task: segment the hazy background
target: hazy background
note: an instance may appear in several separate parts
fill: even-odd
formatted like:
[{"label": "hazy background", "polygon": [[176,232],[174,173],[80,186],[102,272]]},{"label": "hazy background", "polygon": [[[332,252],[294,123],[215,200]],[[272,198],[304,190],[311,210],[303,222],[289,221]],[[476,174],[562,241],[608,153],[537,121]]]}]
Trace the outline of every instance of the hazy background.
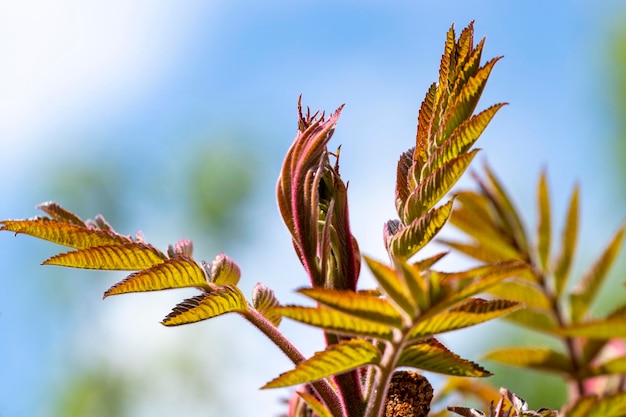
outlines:
[{"label": "hazy background", "polygon": [[[576,271],[580,272],[601,250],[625,216],[626,179],[626,8],[621,0],[566,3],[481,1],[405,2],[343,1],[254,2],[234,1],[0,1],[0,218],[34,217],[36,204],[53,199],[86,219],[102,213],[121,234],[142,231],[147,241],[163,248],[183,237],[195,240],[195,257],[209,261],[222,250],[238,261],[243,271],[241,286],[247,295],[258,280],[274,288],[282,302],[302,301],[291,290],[306,283],[277,210],[273,191],[283,155],[295,135],[297,95],[302,94],[304,106],[330,111],[346,102],[331,148],[342,144],[342,176],[349,181],[353,230],[364,254],[382,257],[381,223],[394,216],[393,187],[397,157],[414,142],[417,109],[429,84],[435,80],[446,32],[453,21],[458,31],[474,19],[477,39],[487,35],[484,58],[506,55],[496,66],[479,107],[509,101],[478,143],[484,149],[474,166],[488,160],[525,212],[528,226],[534,228],[534,195],[539,171],[547,166],[559,233],[567,197],[575,181],[582,185],[582,227]],[[101,300],[102,293],[126,274],[41,267],[38,263],[63,249],[31,238],[4,233],[0,238],[0,417],[99,416],[277,416],[289,390],[258,391],[258,387],[291,366],[282,353],[236,315],[178,328],[164,328],[158,322],[191,291],[135,294]],[[563,386],[550,379],[524,379],[519,372],[497,367],[500,377],[496,380],[531,401],[531,407],[558,406],[564,397]],[[444,338],[449,348],[478,361],[490,334],[517,343],[502,324]],[[284,329],[308,355],[322,347],[319,332],[284,323]],[[616,284],[625,280],[615,270],[611,276]],[[365,275],[362,286],[372,285]]]}]

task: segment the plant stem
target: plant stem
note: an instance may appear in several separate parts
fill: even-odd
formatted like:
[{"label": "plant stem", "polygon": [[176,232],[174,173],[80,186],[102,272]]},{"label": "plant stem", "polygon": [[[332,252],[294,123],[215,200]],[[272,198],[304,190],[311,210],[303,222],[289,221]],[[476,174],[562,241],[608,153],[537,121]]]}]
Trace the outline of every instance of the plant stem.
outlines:
[{"label": "plant stem", "polygon": [[[262,332],[296,365],[307,359],[280,331],[275,326],[253,307],[249,305],[247,310],[243,314],[245,318]],[[311,384],[313,388],[319,396],[325,403],[332,415],[336,417],[345,417],[341,402],[336,392],[326,380],[320,380]]]},{"label": "plant stem", "polygon": [[373,383],[373,391],[372,389],[373,402],[371,398],[366,407],[365,417],[382,417],[383,415],[389,387],[393,373],[396,367],[396,364],[404,346],[404,335],[400,334],[396,334],[393,341],[386,344],[381,362],[378,368],[375,379]]}]

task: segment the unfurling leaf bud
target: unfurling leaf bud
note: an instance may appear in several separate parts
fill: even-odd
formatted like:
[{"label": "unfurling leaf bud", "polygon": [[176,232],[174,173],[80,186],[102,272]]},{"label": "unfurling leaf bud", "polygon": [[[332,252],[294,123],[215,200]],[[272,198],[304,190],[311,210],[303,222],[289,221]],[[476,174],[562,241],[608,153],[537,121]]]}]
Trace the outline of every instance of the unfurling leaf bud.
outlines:
[{"label": "unfurling leaf bud", "polygon": [[169,257],[173,258],[181,256],[185,256],[192,257],[193,251],[193,244],[192,240],[188,239],[181,239],[174,245],[168,245],[168,249],[167,252]]},{"label": "unfurling leaf bud", "polygon": [[236,285],[239,281],[241,274],[240,268],[238,266],[232,259],[222,252],[214,260],[210,265],[208,269],[209,281],[214,284],[221,285]]}]

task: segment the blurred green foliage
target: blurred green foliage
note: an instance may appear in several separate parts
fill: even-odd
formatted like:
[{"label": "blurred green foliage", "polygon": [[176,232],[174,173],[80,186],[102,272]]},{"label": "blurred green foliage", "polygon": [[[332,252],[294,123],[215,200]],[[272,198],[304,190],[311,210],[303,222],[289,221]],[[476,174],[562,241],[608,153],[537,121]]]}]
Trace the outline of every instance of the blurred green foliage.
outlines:
[{"label": "blurred green foliage", "polygon": [[[101,213],[117,231],[126,234],[153,221],[168,222],[168,226],[192,231],[195,244],[224,247],[240,243],[249,228],[246,213],[251,207],[254,188],[262,167],[258,152],[238,134],[206,135],[203,140],[184,140],[174,151],[159,155],[149,162],[151,167],[160,166],[161,170],[147,169],[126,159],[131,155],[120,153],[103,156],[98,150],[100,144],[94,143],[81,155],[70,155],[54,161],[40,192],[61,203],[85,219]],[[62,376],[49,395],[51,403],[44,415],[57,417],[130,417],[134,408],[160,384],[177,386],[173,393],[184,391],[183,402],[193,409],[219,410],[221,398],[217,384],[220,367],[209,372],[198,365],[197,352],[174,353],[167,350],[145,377],[138,378],[119,365],[104,365],[106,358],[87,360],[95,353],[84,349],[74,349],[73,345],[80,335],[69,335],[67,350],[62,353],[60,360],[68,364],[69,374]],[[62,310],[84,311],[86,294],[90,297],[89,305],[95,303],[94,292],[103,289],[101,280],[69,278],[77,271],[46,270],[46,275],[55,274],[58,279],[49,279],[50,287],[43,290],[49,301]],[[80,363],[89,363],[84,366],[75,365],[77,357]],[[220,346],[213,354],[227,348]],[[170,236],[174,241],[182,236]]]}]

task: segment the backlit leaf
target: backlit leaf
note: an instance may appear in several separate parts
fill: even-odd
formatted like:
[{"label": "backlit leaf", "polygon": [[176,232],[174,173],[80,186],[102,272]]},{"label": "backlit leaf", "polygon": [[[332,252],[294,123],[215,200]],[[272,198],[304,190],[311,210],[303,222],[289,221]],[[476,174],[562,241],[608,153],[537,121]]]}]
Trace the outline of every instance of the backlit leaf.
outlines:
[{"label": "backlit leaf", "polygon": [[464,359],[450,351],[442,344],[435,339],[430,339],[427,341],[409,346],[403,350],[398,361],[398,366],[407,366],[429,371],[448,375],[472,377],[483,377],[490,376],[491,373],[479,365],[468,360]]},{"label": "backlit leaf", "polygon": [[111,244],[129,243],[133,241],[130,238],[107,231],[70,224],[56,221],[45,218],[40,219],[22,220],[5,220],[0,223],[0,230],[6,230],[25,234],[65,246],[80,249]]},{"label": "backlit leaf", "polygon": [[278,327],[282,319],[281,315],[276,313],[275,308],[281,305],[280,304],[274,293],[275,292],[261,283],[257,283],[253,289],[252,294],[252,301],[254,308],[258,311],[275,326]]},{"label": "backlit leaf", "polygon": [[594,407],[598,400],[598,396],[591,394],[593,395],[586,395],[575,399],[574,404],[566,405],[562,411],[564,411],[562,414],[568,417],[588,417],[589,413]]},{"label": "backlit leaf", "polygon": [[396,327],[402,327],[402,316],[388,301],[380,297],[364,294],[356,293],[349,290],[338,290],[323,288],[304,288],[297,291],[327,306],[348,314],[364,319]]},{"label": "backlit leaf", "polygon": [[441,313],[433,317],[419,323],[410,330],[409,338],[421,338],[471,326],[505,315],[522,307],[517,302],[506,300],[486,300],[475,298],[469,300],[460,306],[448,312]]},{"label": "backlit leaf", "polygon": [[433,314],[439,312],[449,309],[473,296],[486,291],[503,280],[522,273],[528,269],[525,263],[517,261],[509,261],[491,265],[477,267],[466,271],[450,274],[445,279],[446,285],[457,287],[450,295],[431,308]]},{"label": "backlit leaf", "polygon": [[573,337],[585,337],[593,339],[600,339],[621,338],[626,337],[626,319],[623,317],[616,317],[614,318],[608,318],[603,320],[599,320],[584,322],[573,324],[564,328],[560,329],[562,335]]},{"label": "backlit leaf", "polygon": [[137,242],[129,242],[120,244],[112,244],[90,247],[56,255],[43,262],[43,265],[52,265],[88,269],[115,270],[141,270],[162,262],[166,257],[161,251],[148,244]]},{"label": "backlit leaf", "polygon": [[623,417],[626,409],[626,392],[622,391],[617,393],[604,396],[598,400],[590,410],[586,417]]},{"label": "backlit leaf", "polygon": [[444,196],[459,179],[469,165],[478,150],[473,150],[457,157],[449,161],[442,166],[433,170],[427,177],[423,179],[415,190],[411,192],[407,200],[402,218],[405,224],[409,224],[415,219],[419,217],[435,206],[440,199]]},{"label": "backlit leaf", "polygon": [[560,295],[567,281],[573,258],[577,241],[578,233],[579,203],[579,188],[575,186],[570,200],[565,224],[561,236],[561,243],[560,252],[556,259],[555,264],[553,267],[554,273],[556,296]]},{"label": "backlit leaf", "polygon": [[600,375],[613,374],[611,375],[620,374],[626,374],[626,356],[622,357],[618,357],[607,361],[599,365],[593,366],[590,368],[591,375]]},{"label": "backlit leaf", "polygon": [[416,301],[409,296],[410,293],[398,276],[396,271],[390,267],[373,259],[368,257],[364,257],[365,261],[381,288],[390,299],[407,313],[411,316],[415,315],[417,311]]},{"label": "backlit leaf", "polygon": [[527,307],[527,308],[516,311],[506,316],[505,320],[513,322],[519,325],[550,334],[556,334],[559,330],[558,324],[551,311],[549,310],[531,307]]},{"label": "backlit leaf", "polygon": [[551,217],[549,193],[545,171],[541,174],[538,186],[538,194],[537,198],[539,211],[538,234],[538,248],[537,248],[541,265],[544,271],[548,271],[548,262],[550,255],[551,233]]},{"label": "backlit leaf", "polygon": [[[479,243],[465,243],[457,242],[446,239],[438,239],[439,242],[467,256],[486,263],[495,263],[501,261],[503,258],[500,253]],[[451,223],[454,223],[454,211],[451,218]],[[503,259],[511,259],[508,256]]]},{"label": "backlit leaf", "polygon": [[485,165],[484,169],[487,175],[489,184],[484,183],[480,178],[478,182],[482,190],[491,200],[502,223],[509,235],[513,238],[517,248],[520,253],[528,253],[528,247],[525,230],[521,220],[516,210],[504,188],[493,172]]},{"label": "backlit leaf", "polygon": [[167,326],[173,326],[197,322],[231,312],[237,312],[244,313],[247,309],[247,303],[242,293],[237,287],[231,286],[222,286],[214,289],[210,292],[199,295],[186,300],[177,305],[173,310],[161,323]]},{"label": "backlit leaf", "polygon": [[114,285],[104,293],[104,298],[113,295],[134,292],[141,292],[162,290],[189,287],[198,287],[208,289],[205,272],[197,264],[193,259],[183,255],[177,257],[168,259],[147,269],[141,271],[130,275],[125,279]]},{"label": "backlit leaf", "polygon": [[281,306],[272,310],[277,314],[313,326],[321,328],[327,331],[348,335],[368,337],[389,340],[392,338],[392,331],[389,326],[359,318],[339,311],[326,308],[317,308],[298,306]]},{"label": "backlit leaf", "polygon": [[449,252],[445,251],[447,252],[442,252],[419,261],[414,264],[419,270],[427,270],[431,268],[440,260],[448,254]]},{"label": "backlit leaf", "polygon": [[500,103],[490,107],[478,114],[468,119],[464,120],[440,146],[431,155],[428,162],[429,167],[428,172],[432,172],[433,169],[440,167],[447,162],[460,155],[468,151],[477,140],[498,110],[503,107],[507,103]]},{"label": "backlit leaf", "polygon": [[323,351],[315,353],[313,357],[296,365],[295,369],[284,373],[266,384],[261,388],[278,388],[312,382],[334,375],[340,374],[366,365],[374,365],[380,363],[380,355],[377,349],[370,343],[361,339],[352,339],[347,341],[343,341],[337,344],[330,345]]},{"label": "backlit leaf", "polygon": [[65,209],[58,204],[54,202],[46,202],[38,205],[37,208],[43,211],[49,215],[54,221],[64,222],[84,227],[86,226],[85,222],[73,213]]},{"label": "backlit leaf", "polygon": [[602,285],[609,270],[616,258],[619,252],[626,228],[623,226],[616,234],[600,257],[577,285],[570,296],[572,315],[572,322],[579,322],[588,311],[599,290]]},{"label": "backlit leaf", "polygon": [[551,301],[538,285],[528,280],[522,279],[512,279],[501,283],[489,289],[489,293],[499,298],[503,298],[523,303],[528,307],[533,307],[547,310],[552,308]]},{"label": "backlit leaf", "polygon": [[401,154],[397,166],[396,193],[395,197],[396,209],[400,217],[402,214],[403,208],[411,191],[417,184],[409,184],[409,179],[412,163],[413,165],[413,158],[414,148],[413,148]]},{"label": "backlit leaf", "polygon": [[445,124],[443,128],[443,133],[442,140],[445,140],[463,121],[468,119],[475,109],[486,84],[491,71],[496,63],[502,57],[496,57],[489,61],[464,83],[462,85],[459,95],[455,98],[454,103],[450,103],[444,118]]},{"label": "backlit leaf", "polygon": [[419,217],[413,220],[409,225],[398,232],[392,237],[389,243],[389,249],[392,255],[399,257],[408,258],[412,256],[424,246],[432,240],[445,224],[451,212],[453,202],[451,199],[447,204],[431,210]]},{"label": "backlit leaf", "polygon": [[513,347],[494,350],[486,355],[484,359],[491,360],[510,365],[520,367],[545,370],[562,373],[569,375],[573,372],[571,361],[567,355],[548,348],[536,348]]},{"label": "backlit leaf", "polygon": [[313,395],[305,392],[300,392],[296,392],[318,417],[333,417],[330,412],[319,399]]},{"label": "backlit leaf", "polygon": [[515,243],[510,237],[503,233],[500,226],[496,226],[490,218],[483,215],[477,215],[477,213],[469,210],[463,205],[453,211],[450,221],[453,225],[473,238],[482,249],[487,252],[493,253],[492,258],[496,261],[518,259],[523,259],[523,256],[516,247]]}]

